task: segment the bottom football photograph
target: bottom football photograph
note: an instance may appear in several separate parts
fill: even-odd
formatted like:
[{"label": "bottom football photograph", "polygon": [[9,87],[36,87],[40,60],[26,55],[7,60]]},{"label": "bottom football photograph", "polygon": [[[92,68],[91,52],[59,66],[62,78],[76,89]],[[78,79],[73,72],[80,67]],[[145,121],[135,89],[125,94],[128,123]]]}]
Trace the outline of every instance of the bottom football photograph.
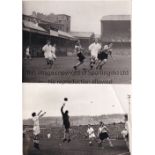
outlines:
[{"label": "bottom football photograph", "polygon": [[24,83],[23,86],[23,133],[23,154],[26,155],[104,155],[130,155],[131,149],[131,100],[131,85],[114,85],[78,84],[32,84]]}]

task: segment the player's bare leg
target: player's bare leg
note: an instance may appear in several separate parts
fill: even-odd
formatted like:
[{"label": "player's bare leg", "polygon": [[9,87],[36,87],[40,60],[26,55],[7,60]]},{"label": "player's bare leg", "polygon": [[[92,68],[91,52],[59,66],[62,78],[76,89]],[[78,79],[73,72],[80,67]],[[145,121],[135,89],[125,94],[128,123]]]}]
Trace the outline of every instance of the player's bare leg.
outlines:
[{"label": "player's bare leg", "polygon": [[64,131],[64,135],[63,142],[67,142],[66,141],[69,143],[71,141],[69,129],[68,129]]},{"label": "player's bare leg", "polygon": [[64,129],[64,135],[63,142],[67,141],[66,129],[65,131]]},{"label": "player's bare leg", "polygon": [[96,138],[94,137],[90,139],[89,144],[89,145],[93,145],[94,142],[96,142]]},{"label": "player's bare leg", "polygon": [[29,56],[28,54],[28,59],[32,60],[30,59],[32,59],[30,54]]},{"label": "player's bare leg", "polygon": [[129,141],[128,136],[124,136],[124,139],[127,147],[129,148]]},{"label": "player's bare leg", "polygon": [[93,143],[93,139],[91,137],[89,140],[89,144],[91,147]]},{"label": "player's bare leg", "polygon": [[76,71],[78,67],[84,63],[85,62],[79,62],[73,67]]},{"label": "player's bare leg", "polygon": [[94,64],[96,70],[99,62],[99,61],[96,57]]},{"label": "player's bare leg", "polygon": [[96,61],[94,57],[91,57],[90,60],[90,69],[93,69],[94,65],[95,65]]},{"label": "player's bare leg", "polygon": [[110,138],[107,138],[108,143],[109,141],[109,146],[112,147],[113,147],[112,140],[111,142]]},{"label": "player's bare leg", "polygon": [[70,135],[70,129],[67,129],[66,132],[66,136],[68,144],[71,140]]},{"label": "player's bare leg", "polygon": [[44,59],[46,60],[46,64],[49,65],[49,59],[48,58]]},{"label": "player's bare leg", "polygon": [[68,137],[68,141],[67,139],[68,143],[71,141],[70,135],[70,132],[67,133]]},{"label": "player's bare leg", "polygon": [[51,67],[52,69],[53,64],[53,60],[49,60],[50,69]]},{"label": "player's bare leg", "polygon": [[105,60],[101,61],[99,68],[99,69],[103,69],[101,68],[106,64],[107,60],[108,59],[103,59]]},{"label": "player's bare leg", "polygon": [[39,150],[40,150],[39,139],[39,135],[35,135],[33,139],[33,144],[34,148],[38,149]]},{"label": "player's bare leg", "polygon": [[99,147],[102,147],[102,143],[103,141],[99,139],[98,144]]},{"label": "player's bare leg", "polygon": [[99,69],[100,66],[102,61],[100,60],[99,59],[96,63],[96,69]]}]

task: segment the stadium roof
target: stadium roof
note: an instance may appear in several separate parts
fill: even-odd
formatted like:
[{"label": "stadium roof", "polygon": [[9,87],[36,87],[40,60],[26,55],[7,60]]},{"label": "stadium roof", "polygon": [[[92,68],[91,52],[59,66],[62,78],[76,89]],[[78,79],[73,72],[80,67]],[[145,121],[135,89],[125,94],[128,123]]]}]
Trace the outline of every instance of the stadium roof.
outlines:
[{"label": "stadium roof", "polygon": [[93,32],[70,32],[71,35],[78,38],[90,38],[90,36],[91,36]]},{"label": "stadium roof", "polygon": [[[58,26],[63,26],[63,24],[50,22],[49,20],[44,20],[40,18],[34,17],[31,15],[27,15],[23,14],[23,18],[24,16],[25,17],[32,19],[32,21],[25,20],[24,17],[23,19],[23,21],[30,22],[33,24],[36,24],[32,22],[34,21],[38,22],[39,26],[41,24],[47,25],[48,24],[55,29],[55,28],[58,29]],[[42,28],[41,25],[40,27]]]},{"label": "stadium roof", "polygon": [[62,38],[73,40],[77,39],[70,34],[66,32],[60,30],[56,31],[50,29],[50,32],[47,32],[45,29],[38,25],[34,23],[29,21],[23,20],[23,30],[31,32],[34,32],[48,35]]},{"label": "stadium roof", "polygon": [[23,20],[23,30],[25,31],[37,33],[45,35],[49,35],[47,31],[38,25],[34,23],[29,21]]},{"label": "stadium roof", "polygon": [[70,17],[70,15],[64,14],[56,14],[56,16],[66,16]]},{"label": "stadium roof", "polygon": [[58,29],[58,33],[59,37],[65,38],[66,39],[75,40],[76,38],[70,34],[66,32],[59,30]]},{"label": "stadium roof", "polygon": [[38,25],[32,22],[24,20],[23,23],[25,27],[35,29],[37,30],[46,32],[47,31]]},{"label": "stadium roof", "polygon": [[122,21],[123,20],[124,21],[131,20],[131,15],[106,15],[108,16],[103,16],[101,20],[102,21]]},{"label": "stadium roof", "polygon": [[58,37],[58,35],[59,35],[57,31],[51,30],[50,31],[50,36],[53,36]]}]

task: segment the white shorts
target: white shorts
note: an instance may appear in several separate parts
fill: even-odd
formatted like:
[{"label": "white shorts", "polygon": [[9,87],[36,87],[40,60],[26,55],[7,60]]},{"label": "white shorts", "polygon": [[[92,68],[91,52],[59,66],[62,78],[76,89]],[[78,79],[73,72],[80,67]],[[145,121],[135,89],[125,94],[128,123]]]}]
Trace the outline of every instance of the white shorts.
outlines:
[{"label": "white shorts", "polygon": [[30,56],[30,53],[26,53],[26,56]]},{"label": "white shorts", "polygon": [[95,62],[99,59],[93,56],[91,56],[90,60],[91,62]]},{"label": "white shorts", "polygon": [[33,134],[36,135],[40,134],[40,127],[38,126],[34,126],[33,129]]},{"label": "white shorts", "polygon": [[90,135],[89,134],[89,139],[95,138],[96,137],[94,133]]},{"label": "white shorts", "polygon": [[47,53],[48,52],[44,53],[45,60],[46,59],[52,60],[56,59],[56,55],[53,53],[49,52]]},{"label": "white shorts", "polygon": [[97,61],[98,57],[98,52],[94,51],[91,51],[91,57],[95,58]]},{"label": "white shorts", "polygon": [[128,131],[127,130],[123,130],[121,133],[123,137],[126,137],[128,135]]},{"label": "white shorts", "polygon": [[46,60],[47,59],[51,57],[52,53],[50,52],[44,52],[44,56]]},{"label": "white shorts", "polygon": [[105,62],[107,62],[107,59],[102,60]]}]

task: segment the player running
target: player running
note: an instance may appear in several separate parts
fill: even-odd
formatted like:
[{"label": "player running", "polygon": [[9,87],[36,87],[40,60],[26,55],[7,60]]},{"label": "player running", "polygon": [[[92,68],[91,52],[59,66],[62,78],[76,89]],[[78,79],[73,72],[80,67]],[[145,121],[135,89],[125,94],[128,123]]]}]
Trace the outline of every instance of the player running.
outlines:
[{"label": "player running", "polygon": [[84,63],[85,56],[83,55],[82,51],[83,49],[81,45],[80,41],[79,39],[75,45],[75,51],[77,55],[79,62],[73,67],[76,71],[78,67]]},{"label": "player running", "polygon": [[124,128],[121,133],[125,141],[128,148],[129,148],[129,128],[128,115],[123,116],[125,117],[125,124]]},{"label": "player running", "polygon": [[[70,127],[69,114],[68,116],[69,111],[67,110],[64,112],[65,103],[64,103],[61,108],[61,112],[63,121],[63,124],[65,128],[64,133],[64,137],[63,142],[67,142],[66,141],[69,143],[71,141],[70,136]],[[67,101],[67,98],[63,99],[66,101]]]},{"label": "player running", "polygon": [[96,68],[98,69],[102,69],[103,65],[105,65],[108,59],[108,55],[111,55],[112,58],[112,43],[110,43],[107,45],[102,46],[102,47],[99,53],[98,54],[98,63]]},{"label": "player running", "polygon": [[33,128],[33,145],[36,149],[40,150],[39,141],[40,130],[39,119],[43,117],[46,113],[47,112],[42,113],[42,109],[37,115],[34,111],[32,114],[32,119],[34,123]]},{"label": "player running", "polygon": [[92,145],[92,143],[95,139],[96,138],[93,127],[89,124],[88,123],[87,135],[88,133],[89,141],[89,145]]},{"label": "player running", "polygon": [[42,51],[44,52],[44,56],[46,60],[48,66],[49,64],[51,68],[52,67],[55,57],[56,59],[54,48],[51,44],[51,42],[52,41],[48,40],[46,45],[43,46]]},{"label": "player running", "polygon": [[91,70],[96,63],[98,59],[98,54],[101,49],[101,46],[99,42],[98,44],[98,40],[99,39],[95,38],[95,42],[91,44],[88,48],[89,49],[91,54],[90,62],[90,66]]},{"label": "player running", "polygon": [[100,122],[100,125],[98,130],[99,144],[100,147],[105,139],[108,140],[110,148],[111,147],[113,147],[113,145],[109,137],[108,131],[109,132],[108,128],[105,126],[103,122]]}]

